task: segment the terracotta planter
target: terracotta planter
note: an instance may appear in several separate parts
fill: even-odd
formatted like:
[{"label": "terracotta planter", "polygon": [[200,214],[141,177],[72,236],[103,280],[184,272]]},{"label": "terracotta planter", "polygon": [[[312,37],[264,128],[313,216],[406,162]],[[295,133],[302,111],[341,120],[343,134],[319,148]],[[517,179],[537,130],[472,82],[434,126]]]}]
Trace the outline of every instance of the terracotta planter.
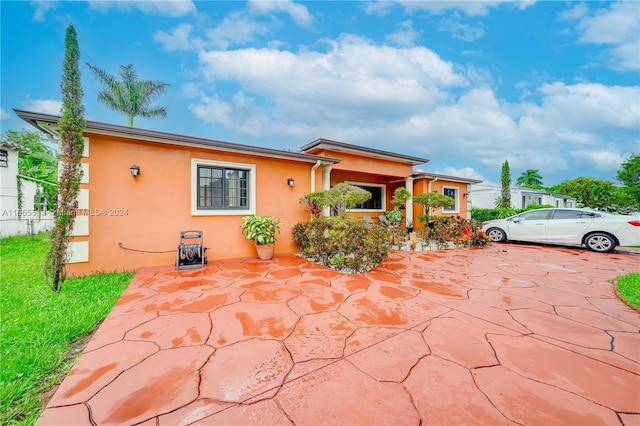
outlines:
[{"label": "terracotta planter", "polygon": [[271,260],[274,254],[274,244],[256,244],[256,249],[258,257],[262,260]]}]

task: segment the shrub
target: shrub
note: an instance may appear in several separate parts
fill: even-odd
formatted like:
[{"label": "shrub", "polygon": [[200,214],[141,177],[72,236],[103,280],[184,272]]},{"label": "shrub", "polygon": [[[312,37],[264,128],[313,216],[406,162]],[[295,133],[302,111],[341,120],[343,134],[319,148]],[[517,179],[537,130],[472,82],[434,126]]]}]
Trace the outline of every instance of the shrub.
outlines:
[{"label": "shrub", "polygon": [[544,208],[552,208],[555,206],[549,205],[542,205],[532,204],[523,209],[503,208],[485,209],[487,208],[472,208],[471,213],[472,219],[481,222],[486,222],[490,220],[500,219],[507,218],[512,216],[526,211]]},{"label": "shrub", "polygon": [[434,217],[431,219],[429,236],[431,240],[435,242],[438,248],[445,248],[451,243],[468,247],[483,247],[491,240],[480,228],[481,222],[465,219],[456,215],[456,217]]},{"label": "shrub", "polygon": [[299,222],[293,228],[293,238],[300,254],[306,258],[338,270],[348,270],[354,272],[362,272],[370,269],[380,264],[388,254],[392,232],[387,228],[379,226],[368,226],[351,217],[325,217],[309,222]]},{"label": "shrub", "polygon": [[322,212],[324,196],[324,191],[315,191],[310,193],[299,199],[299,204],[305,204],[307,212],[311,214],[312,220],[314,220],[320,217]]}]

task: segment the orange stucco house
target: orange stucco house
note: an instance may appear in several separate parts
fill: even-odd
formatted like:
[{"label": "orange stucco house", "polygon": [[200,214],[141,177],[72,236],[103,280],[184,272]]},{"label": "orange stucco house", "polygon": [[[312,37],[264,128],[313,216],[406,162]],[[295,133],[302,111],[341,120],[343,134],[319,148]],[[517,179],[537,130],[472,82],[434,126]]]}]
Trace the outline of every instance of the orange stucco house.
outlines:
[{"label": "orange stucco house", "polygon": [[[255,256],[254,243],[244,240],[239,228],[243,216],[252,214],[276,216],[284,223],[276,245],[276,253],[294,253],[296,249],[291,234],[293,225],[310,217],[298,200],[310,191],[326,189],[344,181],[372,191],[372,198],[363,208],[350,211],[353,216],[369,215],[376,218],[391,208],[390,198],[397,187],[404,186],[414,195],[435,190],[456,199],[455,206],[435,214],[469,217],[470,204],[467,200],[469,184],[479,182],[475,180],[413,171],[415,166],[426,163],[426,159],[322,139],[306,144],[297,152],[278,150],[103,123],[87,121],[84,132],[85,148],[82,161],[84,174],[80,187],[79,207],[70,245],[71,256],[67,272],[72,276],[102,271],[132,270],[139,267],[174,264],[180,231],[202,229],[209,259]],[[57,136],[58,116],[15,109],[18,116],[42,131]],[[404,213],[417,225],[421,208],[408,202]],[[138,167],[139,174],[134,177],[131,168]]]}]

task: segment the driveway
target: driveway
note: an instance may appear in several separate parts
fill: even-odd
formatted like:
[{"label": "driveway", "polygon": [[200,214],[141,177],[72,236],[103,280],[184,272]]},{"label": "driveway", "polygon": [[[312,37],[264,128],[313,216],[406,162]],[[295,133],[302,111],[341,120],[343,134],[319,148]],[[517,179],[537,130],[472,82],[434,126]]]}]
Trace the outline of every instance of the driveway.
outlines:
[{"label": "driveway", "polygon": [[384,264],[367,273],[353,275],[338,273],[289,254],[267,262],[248,258],[210,262],[206,269],[176,272],[173,267],[141,268],[49,403],[38,425],[105,424],[184,425],[190,424],[409,425],[427,424],[640,425],[640,316],[614,297],[613,278],[631,272],[640,272],[640,256],[626,253],[598,254],[580,250],[493,243],[488,248],[424,252],[392,252]]}]

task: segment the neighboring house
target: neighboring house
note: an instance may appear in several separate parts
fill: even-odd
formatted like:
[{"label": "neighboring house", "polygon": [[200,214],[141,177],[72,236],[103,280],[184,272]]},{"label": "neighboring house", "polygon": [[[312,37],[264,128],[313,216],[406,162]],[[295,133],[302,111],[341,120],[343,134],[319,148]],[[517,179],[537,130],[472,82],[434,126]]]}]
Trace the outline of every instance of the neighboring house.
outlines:
[{"label": "neighboring house", "polygon": [[[87,121],[84,132],[85,146],[82,162],[84,173],[80,188],[79,209],[70,245],[72,254],[67,271],[72,277],[97,271],[130,270],[144,266],[173,264],[181,230],[202,230],[209,260],[256,255],[253,243],[244,240],[239,228],[243,216],[253,214],[277,216],[284,224],[276,243],[276,253],[293,253],[297,250],[292,239],[292,227],[299,222],[309,220],[309,214],[298,200],[314,190],[326,190],[339,183],[345,182],[365,188],[373,194],[372,199],[349,213],[354,216],[368,215],[375,218],[391,208],[391,197],[396,188],[403,186],[416,195],[430,189],[453,194],[457,205],[446,214],[470,217],[465,195],[472,180],[425,173],[415,173],[412,167],[429,161],[425,159],[323,139],[318,139],[303,146],[299,152],[277,150],[96,122]],[[37,128],[56,136],[59,116],[16,110],[17,115]],[[416,223],[419,212],[410,201],[405,205],[405,214]],[[131,170],[139,170],[135,178]]]},{"label": "neighboring house", "polygon": [[[0,140],[0,238],[22,234],[33,234],[51,229],[53,222],[53,215],[46,210],[46,201],[43,209],[35,209],[36,202],[35,198],[38,191],[38,184],[24,179],[18,180],[18,164],[19,152],[32,152],[27,148]],[[23,203],[19,206],[19,199],[18,182],[20,182]]]},{"label": "neighboring house", "polygon": [[[554,194],[549,194],[546,190],[542,190],[520,187],[511,187],[511,206],[515,209],[527,208],[530,205],[551,205],[555,207],[565,207],[572,208],[576,207],[576,200],[566,195]],[[496,185],[473,185],[471,188],[471,203],[473,208],[495,208],[496,201],[501,195],[501,187]]]}]

